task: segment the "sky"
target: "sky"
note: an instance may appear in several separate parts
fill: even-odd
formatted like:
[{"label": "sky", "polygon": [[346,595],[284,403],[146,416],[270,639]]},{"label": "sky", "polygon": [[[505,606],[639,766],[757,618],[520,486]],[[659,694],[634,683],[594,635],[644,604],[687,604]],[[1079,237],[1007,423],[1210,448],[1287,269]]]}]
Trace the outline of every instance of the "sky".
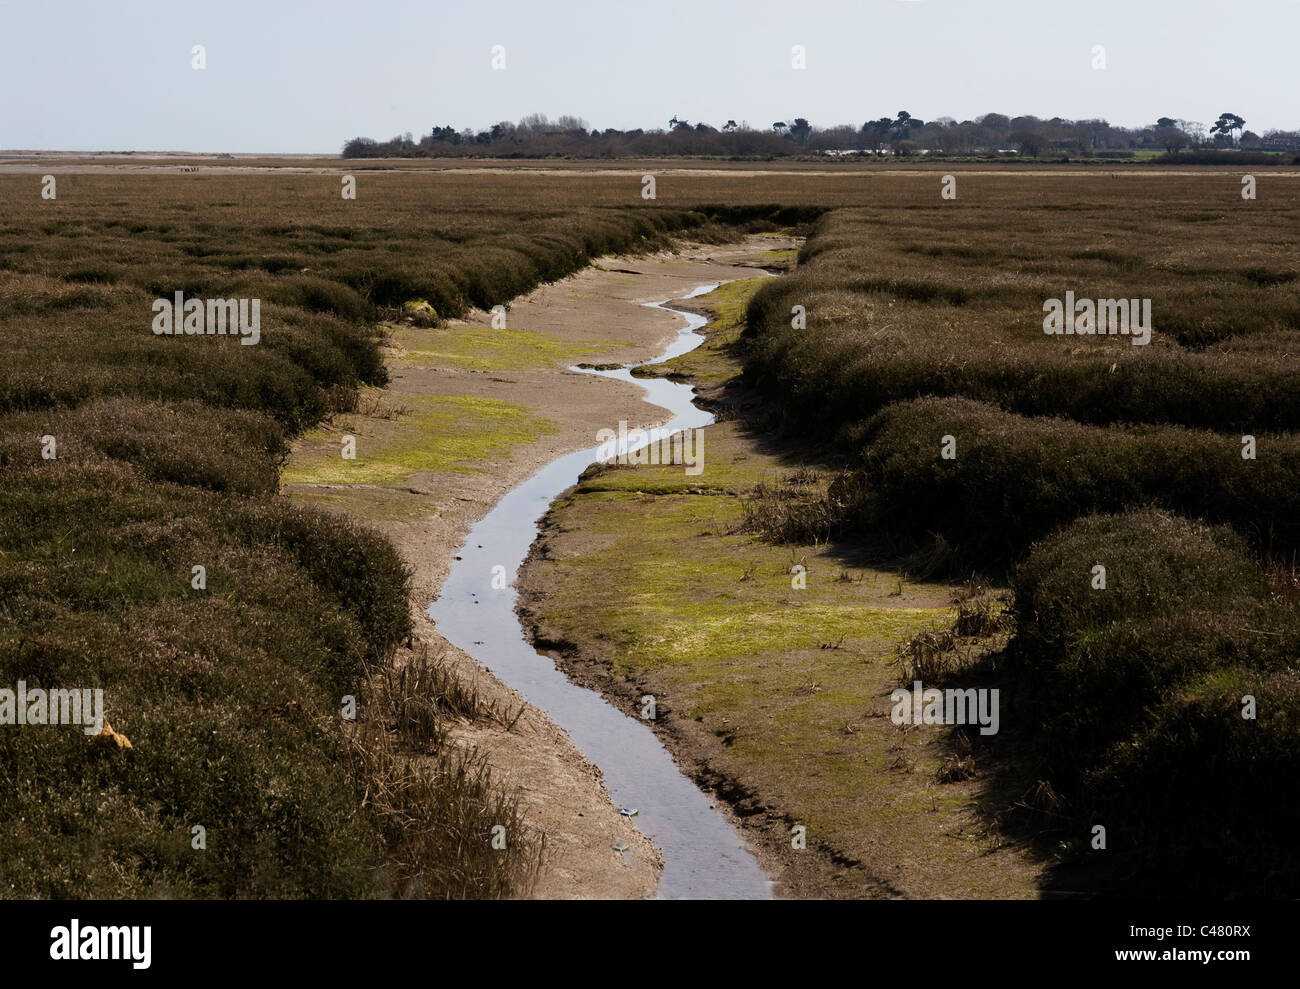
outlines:
[{"label": "sky", "polygon": [[[478,130],[532,113],[580,116],[597,128],[665,127],[672,116],[719,126],[730,118],[763,127],[802,116],[819,126],[862,122],[906,110],[918,118],[972,119],[988,112],[1100,119],[1138,127],[1164,116],[1211,123],[1224,111],[1242,115],[1249,130],[1300,129],[1295,70],[1300,0],[646,0],[637,5],[583,0],[254,0],[0,0],[0,149],[337,153],[347,138],[422,134],[438,124]],[[806,68],[792,67],[795,45],[803,45]],[[195,45],[203,45],[206,67],[193,68]],[[493,46],[504,48],[504,68],[493,69]],[[1105,68],[1094,68],[1094,46],[1104,46]]]}]

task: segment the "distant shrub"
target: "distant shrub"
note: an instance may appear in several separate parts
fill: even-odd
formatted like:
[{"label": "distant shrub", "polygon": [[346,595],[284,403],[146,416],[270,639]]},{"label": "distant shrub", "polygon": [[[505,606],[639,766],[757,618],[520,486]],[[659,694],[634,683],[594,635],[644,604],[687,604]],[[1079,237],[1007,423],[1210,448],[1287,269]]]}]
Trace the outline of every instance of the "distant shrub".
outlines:
[{"label": "distant shrub", "polygon": [[1165,154],[1151,159],[1151,163],[1158,165],[1246,165],[1250,166],[1265,165],[1288,165],[1288,156],[1283,153],[1251,152],[1231,150],[1197,150],[1182,150],[1175,154]]},{"label": "distant shrub", "polygon": [[274,280],[271,285],[266,298],[286,305],[295,306],[310,312],[329,313],[352,322],[365,322],[374,317],[373,307],[347,286],[327,279],[299,274]]}]

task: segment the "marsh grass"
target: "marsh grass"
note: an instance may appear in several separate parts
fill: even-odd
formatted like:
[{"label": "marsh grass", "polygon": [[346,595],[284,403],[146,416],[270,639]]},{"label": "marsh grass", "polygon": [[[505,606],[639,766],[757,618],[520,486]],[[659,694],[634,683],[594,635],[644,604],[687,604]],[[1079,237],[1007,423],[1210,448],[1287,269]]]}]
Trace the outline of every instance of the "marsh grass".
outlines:
[{"label": "marsh grass", "polygon": [[[1037,545],[1016,573],[1017,636],[1006,653],[1005,669],[1016,691],[1018,708],[1028,704],[1040,763],[1074,808],[1074,821],[1102,820],[1122,834],[1121,853],[1141,859],[1144,873],[1203,895],[1279,895],[1300,877],[1300,861],[1289,838],[1296,821],[1291,803],[1273,799],[1300,755],[1300,700],[1294,664],[1300,641],[1300,610],[1293,595],[1275,593],[1291,581],[1286,573],[1263,571],[1241,538],[1226,527],[1212,528],[1163,513],[1149,511],[1084,518]],[[1092,559],[1107,560],[1107,590],[1092,590],[1086,577]],[[1247,696],[1259,706],[1256,719],[1243,718]],[[1196,856],[1195,877],[1179,873],[1190,856]]]},{"label": "marsh grass", "polygon": [[[414,322],[434,322],[495,305],[577,270],[600,253],[657,249],[684,232],[709,240],[733,235],[709,215],[689,208],[630,208],[633,198],[578,208],[530,190],[528,200],[448,195],[427,177],[362,178],[364,201],[341,202],[336,176],[63,176],[57,201],[42,201],[25,175],[0,177],[0,462],[0,684],[103,688],[110,721],[132,748],[93,746],[76,727],[0,732],[0,861],[6,862],[0,895],[16,897],[491,897],[523,894],[536,877],[542,840],[522,822],[516,797],[496,786],[483,758],[451,741],[450,722],[486,719],[510,728],[523,711],[493,710],[433,656],[394,666],[398,645],[410,636],[409,572],[391,544],[374,531],[276,498],[288,441],[328,419],[358,414],[406,416],[377,394],[387,380],[376,319],[421,299]],[[261,299],[261,341],[253,347],[226,336],[156,336],[151,302],[179,291],[188,297]],[[364,716],[355,726],[341,716],[344,696],[358,697]],[[490,847],[494,825],[507,828],[507,849]],[[46,434],[56,438],[56,460],[40,456]],[[191,847],[194,826],[206,828],[207,849]],[[742,222],[764,222],[765,207],[747,211]],[[195,565],[206,571],[206,587],[191,586]]]},{"label": "marsh grass", "polygon": [[[388,731],[369,722],[351,737],[352,753],[368,786],[362,801],[376,823],[388,851],[384,872],[386,891],[397,898],[496,899],[528,895],[535,884],[545,855],[545,835],[527,826],[517,794],[496,786],[484,755],[452,745],[439,745],[431,757],[413,757],[394,745]],[[492,847],[495,828],[504,828],[505,848]]]},{"label": "marsh grass", "polygon": [[791,545],[821,544],[827,542],[842,528],[844,520],[833,501],[827,498],[815,472],[810,472],[797,481],[789,481],[789,475],[776,483],[759,482],[741,502],[742,516],[738,531],[753,532],[772,542]]},{"label": "marsh grass", "polygon": [[[924,679],[969,675],[964,636],[1012,636],[996,671],[1016,714],[1008,743],[1036,780],[1015,803],[1042,835],[1079,850],[1092,822],[1107,823],[1117,861],[1165,895],[1288,895],[1300,880],[1294,805],[1276,800],[1300,754],[1295,659],[1300,642],[1297,578],[1300,405],[1300,271],[1294,264],[1298,191],[1281,183],[1266,208],[1245,214],[1224,173],[1135,184],[1024,182],[1015,200],[1000,179],[960,178],[980,199],[969,209],[906,200],[838,210],[817,221],[792,274],[761,286],[749,303],[744,337],[745,381],[775,407],[774,421],[812,444],[831,442],[856,461],[828,485],[840,533],[863,532],[913,545],[918,570],[1013,572],[1013,612],[982,591],[959,599],[955,625],[922,630],[901,652],[903,673]],[[1154,332],[1150,345],[1134,347],[1127,338],[1055,337],[1042,333],[1043,303],[1069,289],[1081,298],[1151,298]],[[809,510],[791,491],[763,491],[746,518],[773,535],[799,533]],[[1240,716],[1246,695],[1270,707],[1254,721]],[[1095,564],[1106,566],[1107,588],[1094,590],[1089,577]],[[806,330],[790,325],[794,305],[807,309]],[[956,755],[943,774],[956,779],[968,770]],[[956,458],[940,457],[944,436],[956,439]],[[1256,459],[1241,458],[1246,435],[1256,440]]]}]

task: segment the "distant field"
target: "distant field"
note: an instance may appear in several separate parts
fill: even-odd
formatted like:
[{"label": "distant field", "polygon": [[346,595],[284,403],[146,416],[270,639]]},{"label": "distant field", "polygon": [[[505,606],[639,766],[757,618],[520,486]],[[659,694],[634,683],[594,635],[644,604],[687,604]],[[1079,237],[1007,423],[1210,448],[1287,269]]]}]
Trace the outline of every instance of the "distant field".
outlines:
[{"label": "distant field", "polygon": [[[1037,157],[1004,156],[967,158],[917,154],[908,156],[830,155],[734,160],[722,157],[690,156],[627,158],[516,157],[343,158],[336,154],[222,155],[183,152],[95,153],[19,151],[0,151],[0,173],[44,166],[56,168],[136,171],[197,168],[202,171],[275,170],[281,171],[404,172],[460,170],[557,171],[604,172],[624,170],[653,171],[703,171],[826,174],[969,170],[1042,171],[1050,175],[1079,174],[1109,168],[1141,172],[1159,160],[1161,171],[1182,168],[1194,173],[1202,170],[1206,162],[1192,163],[1197,152],[1183,151],[1184,162],[1164,162],[1164,151],[1136,150],[1127,158],[1100,158],[1049,152]],[[1293,152],[1240,152],[1242,162],[1259,162],[1261,154],[1269,156],[1268,169],[1295,171],[1296,157]],[[1215,151],[1211,154],[1228,156],[1227,167],[1238,167],[1230,158],[1238,152]]]}]

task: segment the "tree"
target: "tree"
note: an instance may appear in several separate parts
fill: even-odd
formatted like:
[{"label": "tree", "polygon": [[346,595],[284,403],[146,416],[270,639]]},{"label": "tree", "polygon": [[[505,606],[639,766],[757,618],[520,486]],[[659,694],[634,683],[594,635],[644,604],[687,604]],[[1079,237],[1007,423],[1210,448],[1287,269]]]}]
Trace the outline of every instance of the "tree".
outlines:
[{"label": "tree", "polygon": [[912,130],[924,127],[924,121],[914,118],[906,110],[900,110],[893,124],[894,135],[896,140],[907,140]]},{"label": "tree", "polygon": [[549,132],[554,129],[547,115],[534,113],[522,117],[517,124],[516,130],[520,137],[527,140]]},{"label": "tree", "polygon": [[1265,132],[1261,140],[1263,145],[1267,148],[1275,150],[1295,150],[1300,149],[1300,132],[1294,131],[1290,132],[1272,129]]},{"label": "tree", "polygon": [[883,117],[873,121],[869,121],[864,124],[861,131],[865,142],[877,155],[886,141],[894,125],[893,118]]},{"label": "tree", "polygon": [[805,118],[799,117],[790,126],[788,132],[788,136],[797,144],[801,146],[805,145],[811,132],[811,125]]},{"label": "tree", "polygon": [[1176,126],[1160,126],[1156,131],[1156,138],[1171,156],[1175,154],[1189,143],[1189,136]]},{"label": "tree", "polygon": [[738,126],[734,119],[729,119],[724,126],[723,130],[729,133],[736,131]]},{"label": "tree", "polygon": [[342,157],[349,158],[374,157],[378,156],[377,142],[370,138],[358,137],[345,142],[342,152]]},{"label": "tree", "polygon": [[1009,135],[1009,141],[1019,145],[1022,154],[1035,157],[1042,151],[1044,144],[1043,138],[1035,132],[1027,130],[1016,130]]},{"label": "tree", "polygon": [[1203,122],[1185,120],[1180,118],[1177,122],[1177,126],[1190,137],[1192,144],[1198,145],[1204,142],[1206,133],[1206,128]]},{"label": "tree", "polygon": [[1244,129],[1246,121],[1235,113],[1222,113],[1210,130],[1211,134],[1219,134],[1226,137],[1231,141],[1233,132],[1239,132]]},{"label": "tree", "polygon": [[1173,128],[1178,126],[1178,123],[1175,119],[1167,117],[1162,117],[1157,120],[1156,124],[1157,128]]},{"label": "tree", "polygon": [[779,135],[785,135],[787,128],[787,124],[782,121],[773,122],[772,129]]}]

